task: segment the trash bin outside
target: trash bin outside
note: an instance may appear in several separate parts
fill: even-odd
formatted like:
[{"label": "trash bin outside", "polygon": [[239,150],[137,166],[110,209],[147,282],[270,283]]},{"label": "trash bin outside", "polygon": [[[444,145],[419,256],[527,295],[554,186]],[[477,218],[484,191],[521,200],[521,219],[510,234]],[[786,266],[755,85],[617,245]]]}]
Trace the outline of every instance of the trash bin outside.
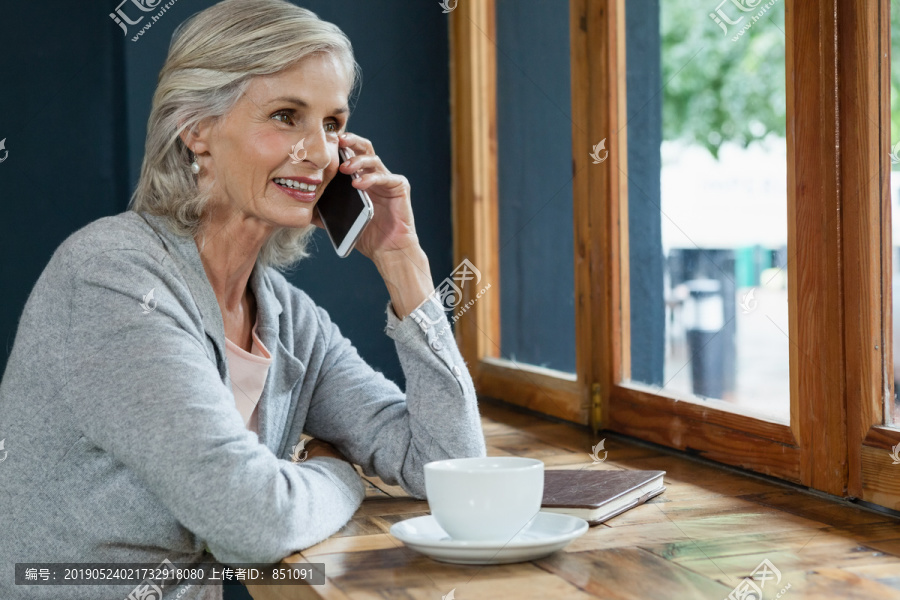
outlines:
[{"label": "trash bin outside", "polygon": [[[731,249],[697,248],[671,248],[666,263],[670,278],[670,285],[674,287],[692,280],[714,280],[719,283],[723,306],[724,325],[718,335],[711,348],[721,349],[722,374],[722,385],[720,393],[710,396],[725,400],[733,400],[736,387],[736,320],[737,300],[735,283],[736,271],[735,251]],[[686,326],[685,328],[685,342],[689,343]],[[686,350],[689,356],[693,355],[689,345]]]},{"label": "trash bin outside", "polygon": [[685,303],[683,314],[689,350],[691,357],[692,390],[695,395],[713,398],[722,398],[725,390],[725,336],[720,335],[725,322],[724,315],[724,301],[721,282],[714,279],[696,279],[685,282],[690,294]]}]

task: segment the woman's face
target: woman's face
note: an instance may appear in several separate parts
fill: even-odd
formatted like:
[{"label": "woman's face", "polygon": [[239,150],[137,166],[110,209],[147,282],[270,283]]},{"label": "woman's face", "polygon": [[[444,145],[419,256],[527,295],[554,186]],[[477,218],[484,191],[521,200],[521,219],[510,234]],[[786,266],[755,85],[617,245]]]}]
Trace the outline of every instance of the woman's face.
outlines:
[{"label": "woman's face", "polygon": [[[206,142],[201,149],[208,151],[208,156],[202,156],[201,185],[214,185],[213,201],[217,210],[226,210],[244,219],[256,219],[265,227],[303,227],[311,224],[315,203],[338,169],[338,136],[344,129],[348,115],[349,80],[342,65],[329,54],[308,57],[289,70],[275,75],[253,78],[242,97],[231,111],[216,121],[209,130]],[[315,185],[315,191],[293,190],[282,179],[310,182]],[[306,155],[300,149],[296,156],[304,159],[295,165],[290,155],[292,148],[302,140]]]}]

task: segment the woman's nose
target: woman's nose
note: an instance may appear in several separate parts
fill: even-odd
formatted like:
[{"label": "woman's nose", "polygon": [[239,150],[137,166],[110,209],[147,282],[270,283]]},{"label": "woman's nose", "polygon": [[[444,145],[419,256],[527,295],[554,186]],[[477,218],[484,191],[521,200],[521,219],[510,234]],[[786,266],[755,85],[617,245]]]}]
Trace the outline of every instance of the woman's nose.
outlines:
[{"label": "woman's nose", "polygon": [[323,129],[317,132],[307,135],[305,146],[307,150],[307,159],[316,165],[319,170],[324,170],[329,164],[332,158],[329,152],[328,144],[326,138],[326,133]]}]

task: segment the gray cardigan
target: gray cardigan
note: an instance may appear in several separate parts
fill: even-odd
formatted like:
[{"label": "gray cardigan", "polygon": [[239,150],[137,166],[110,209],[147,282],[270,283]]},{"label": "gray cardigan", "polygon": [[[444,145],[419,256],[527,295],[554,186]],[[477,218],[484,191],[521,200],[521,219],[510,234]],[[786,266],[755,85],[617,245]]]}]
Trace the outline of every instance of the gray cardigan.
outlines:
[{"label": "gray cardigan", "polygon": [[[485,447],[473,384],[452,335],[441,335],[447,316],[431,301],[420,307],[427,319],[398,319],[388,303],[386,334],[393,339],[406,379],[406,393],[367,364],[321,308],[274,269],[255,266],[249,282],[257,300],[259,337],[274,358],[259,403],[259,437],[244,426],[230,387],[222,316],[193,239],[172,234],[161,217],[131,211],[97,220],[74,233],[56,250],[27,300],[0,388],[0,437],[8,454],[0,467],[0,598],[125,598],[132,586],[13,586],[15,562],[200,563],[206,546],[220,563],[271,563],[331,536],[351,518],[364,496],[364,484],[351,465],[327,456],[293,464],[289,457],[302,432],[332,443],[365,473],[399,485],[416,498],[424,498],[424,463],[451,457],[485,456]],[[221,585],[196,585],[179,595],[180,600],[221,598]],[[175,598],[179,590],[170,587],[164,597]]]}]

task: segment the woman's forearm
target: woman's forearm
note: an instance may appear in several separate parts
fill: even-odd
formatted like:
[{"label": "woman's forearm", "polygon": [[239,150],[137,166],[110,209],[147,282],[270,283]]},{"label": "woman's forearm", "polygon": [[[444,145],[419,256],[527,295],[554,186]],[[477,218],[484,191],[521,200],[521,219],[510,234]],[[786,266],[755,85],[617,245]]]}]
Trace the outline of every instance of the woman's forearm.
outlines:
[{"label": "woman's forearm", "polygon": [[398,318],[403,319],[424,301],[434,290],[428,258],[420,246],[400,250],[395,250],[380,256],[378,260],[374,261],[382,277],[389,292],[393,309]]}]

